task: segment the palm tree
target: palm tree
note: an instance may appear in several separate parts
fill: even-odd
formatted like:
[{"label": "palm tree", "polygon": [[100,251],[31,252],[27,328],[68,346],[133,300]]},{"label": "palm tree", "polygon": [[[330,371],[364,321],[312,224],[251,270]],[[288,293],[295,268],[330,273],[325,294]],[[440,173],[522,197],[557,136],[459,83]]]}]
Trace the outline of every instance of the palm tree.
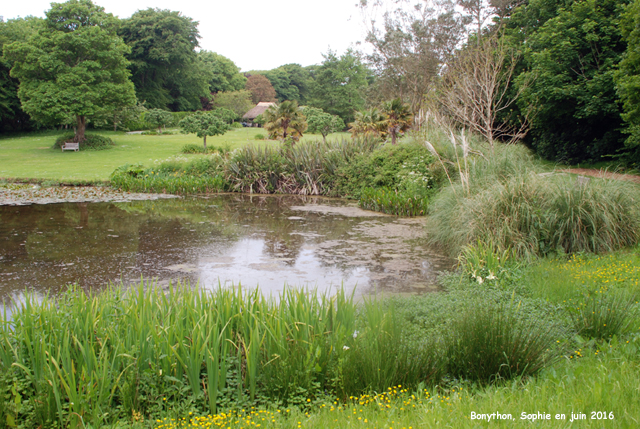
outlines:
[{"label": "palm tree", "polygon": [[391,137],[392,145],[395,145],[398,134],[402,134],[410,128],[412,123],[412,117],[409,105],[408,104],[404,104],[400,98],[396,98],[396,99],[383,103],[381,109],[385,117],[384,122],[388,133]]},{"label": "palm tree", "polygon": [[349,124],[351,128],[350,129],[353,138],[359,135],[367,137],[386,137],[386,132],[385,119],[384,117],[377,108],[374,107],[361,112],[356,112],[355,117],[355,121]]},{"label": "palm tree", "polygon": [[296,101],[285,101],[277,106],[271,106],[263,115],[265,122],[264,127],[269,133],[269,138],[274,139],[279,139],[284,142],[288,137],[292,138],[294,142],[299,140],[302,136],[303,132],[307,130],[307,125],[306,118],[299,107]]}]

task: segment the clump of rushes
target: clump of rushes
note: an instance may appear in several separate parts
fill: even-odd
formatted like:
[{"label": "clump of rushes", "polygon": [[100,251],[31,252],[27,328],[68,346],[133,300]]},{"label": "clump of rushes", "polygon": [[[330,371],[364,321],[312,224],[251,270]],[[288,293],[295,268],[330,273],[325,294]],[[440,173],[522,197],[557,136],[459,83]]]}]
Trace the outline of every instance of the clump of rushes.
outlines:
[{"label": "clump of rushes", "polygon": [[487,301],[478,301],[465,310],[459,318],[452,323],[451,329],[445,341],[445,354],[451,376],[485,383],[503,379],[534,375],[546,366],[559,358],[560,354],[556,346],[559,331],[552,322],[527,315],[520,311],[519,306],[512,303],[506,304],[497,304]]},{"label": "clump of rushes", "polygon": [[601,288],[600,290],[586,294],[580,305],[567,307],[576,332],[583,337],[597,339],[611,339],[614,335],[619,336],[628,332],[635,315],[636,303],[636,297],[622,291],[617,291]]},{"label": "clump of rushes", "polygon": [[386,189],[366,188],[361,191],[359,202],[359,206],[364,209],[401,216],[422,216],[426,214],[429,199],[428,197],[402,191],[398,191],[391,189]]},{"label": "clump of rushes", "polygon": [[339,382],[338,393],[343,397],[358,393],[375,391],[380,393],[390,386],[401,385],[407,387],[415,387],[420,383],[436,385],[442,376],[442,357],[436,345],[436,340],[430,337],[410,337],[404,332],[406,324],[396,313],[393,305],[384,308],[378,301],[364,301],[361,307],[361,322],[348,340],[343,358],[338,363]]}]

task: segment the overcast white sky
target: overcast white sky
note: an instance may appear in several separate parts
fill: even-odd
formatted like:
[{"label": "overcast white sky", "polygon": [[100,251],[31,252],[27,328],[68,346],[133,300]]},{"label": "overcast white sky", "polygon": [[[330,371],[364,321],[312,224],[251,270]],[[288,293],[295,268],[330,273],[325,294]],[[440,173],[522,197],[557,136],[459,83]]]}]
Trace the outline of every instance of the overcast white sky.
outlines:
[{"label": "overcast white sky", "polygon": [[[295,63],[305,66],[322,63],[322,53],[326,53],[329,48],[340,53],[364,39],[364,25],[355,0],[242,0],[235,2],[220,0],[92,0],[97,4],[104,7],[106,11],[122,18],[130,17],[135,11],[151,7],[178,11],[199,22],[200,42],[201,48],[219,53],[231,59],[244,71],[253,70],[268,70],[284,64]],[[0,9],[0,14],[5,20],[30,15],[44,17],[44,12],[50,8],[50,0],[3,0]]]}]

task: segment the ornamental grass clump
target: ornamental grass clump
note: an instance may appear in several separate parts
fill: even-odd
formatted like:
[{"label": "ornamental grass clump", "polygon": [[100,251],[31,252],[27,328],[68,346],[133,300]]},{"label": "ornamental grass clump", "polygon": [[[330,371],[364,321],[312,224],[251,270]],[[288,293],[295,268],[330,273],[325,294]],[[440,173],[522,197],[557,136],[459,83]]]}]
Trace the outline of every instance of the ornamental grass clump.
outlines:
[{"label": "ornamental grass clump", "polygon": [[523,148],[506,146],[496,148],[489,158],[477,157],[471,161],[461,181],[453,184],[435,197],[430,210],[431,214],[428,226],[431,240],[456,255],[465,246],[478,241],[494,243],[498,252],[510,249],[517,257],[531,259],[551,253],[600,252],[610,251],[636,244],[640,237],[640,187],[614,180],[575,178],[552,174],[541,174],[531,159],[522,154]]},{"label": "ornamental grass clump", "polygon": [[497,304],[482,300],[473,304],[461,312],[461,316],[451,324],[449,333],[446,335],[444,355],[448,364],[448,371],[451,376],[483,383],[493,382],[499,380],[534,375],[560,357],[556,342],[559,337],[559,330],[552,320],[543,320],[540,316],[524,314],[518,304],[510,303]]}]

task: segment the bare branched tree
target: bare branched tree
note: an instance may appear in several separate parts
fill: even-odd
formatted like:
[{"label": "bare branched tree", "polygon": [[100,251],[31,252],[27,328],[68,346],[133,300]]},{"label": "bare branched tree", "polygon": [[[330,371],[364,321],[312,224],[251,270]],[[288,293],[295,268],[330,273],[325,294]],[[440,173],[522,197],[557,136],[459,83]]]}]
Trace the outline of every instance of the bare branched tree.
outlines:
[{"label": "bare branched tree", "polygon": [[523,138],[528,130],[526,118],[519,120],[516,126],[510,116],[511,108],[527,85],[527,83],[520,83],[515,90],[511,84],[514,77],[514,71],[519,59],[517,55],[505,45],[499,34],[493,34],[481,39],[478,43],[467,45],[448,66],[443,75],[438,93],[438,102],[443,111],[460,124],[484,136],[493,148],[495,140],[514,141]]},{"label": "bare branched tree", "polygon": [[456,48],[465,37],[465,25],[469,22],[456,10],[454,2],[447,0],[426,0],[416,5],[407,0],[393,2],[395,9],[382,12],[387,3],[383,0],[361,1],[360,6],[367,29],[367,42],[373,47],[373,52],[367,58],[377,74],[376,84],[372,88],[370,100],[371,104],[378,104],[382,101],[399,97],[409,104],[413,113],[417,113],[423,105],[424,96],[435,83],[445,63],[449,60]]}]

